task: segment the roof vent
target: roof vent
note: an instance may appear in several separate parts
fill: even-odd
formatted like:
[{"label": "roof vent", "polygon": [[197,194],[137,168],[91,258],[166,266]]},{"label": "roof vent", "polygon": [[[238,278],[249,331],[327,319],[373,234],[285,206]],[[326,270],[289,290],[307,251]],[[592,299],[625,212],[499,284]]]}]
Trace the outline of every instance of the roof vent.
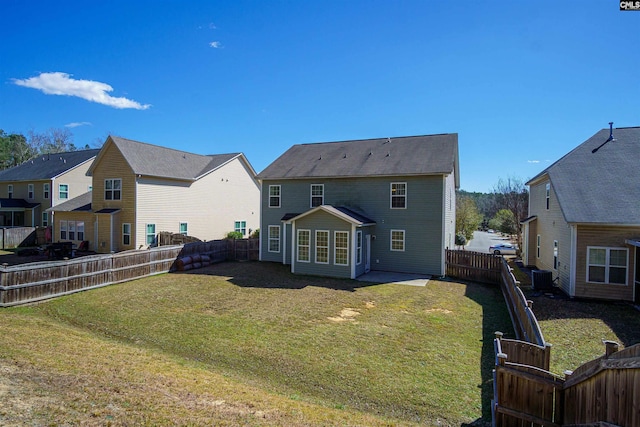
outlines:
[{"label": "roof vent", "polygon": [[345,153],[343,157],[344,158],[346,159],[347,158],[347,154]]},{"label": "roof vent", "polygon": [[609,142],[613,142],[616,141],[616,140],[613,135],[613,130],[612,125],[613,127],[613,122],[609,122],[610,130],[610,134],[607,140],[604,142],[599,146],[592,150],[592,153],[595,153],[606,144]]}]

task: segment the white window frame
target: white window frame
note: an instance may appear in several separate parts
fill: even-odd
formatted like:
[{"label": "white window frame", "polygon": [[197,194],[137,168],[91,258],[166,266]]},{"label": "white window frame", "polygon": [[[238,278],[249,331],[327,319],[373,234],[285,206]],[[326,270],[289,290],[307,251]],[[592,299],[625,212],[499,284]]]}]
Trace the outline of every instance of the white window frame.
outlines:
[{"label": "white window frame", "polygon": [[[280,245],[281,237],[281,227],[278,225],[268,225],[268,252],[275,253],[280,253],[281,249],[281,243]],[[277,246],[277,250],[273,250],[271,246],[275,243]],[[277,230],[276,234],[271,232]]]},{"label": "white window frame", "polygon": [[[629,266],[629,252],[628,248],[618,247],[588,246],[587,247],[586,274],[586,279],[587,283],[602,284],[607,285],[628,286]],[[624,268],[625,272],[625,283],[614,283],[610,282],[610,269],[613,268]],[[624,267],[615,265],[612,266],[610,256],[612,250],[625,252],[625,263]],[[591,263],[590,256],[591,249],[605,250],[605,264],[597,264]],[[590,273],[590,267],[605,267],[605,274],[603,282],[591,280]]]},{"label": "white window frame", "polygon": [[[296,248],[296,256],[297,262],[309,263],[311,258],[310,256],[311,240],[311,231],[308,229],[297,229]],[[306,235],[307,240],[305,244],[301,243],[302,239],[301,238],[302,235]],[[301,254],[304,254],[304,250],[306,247],[306,257],[301,257]]]},{"label": "white window frame", "polygon": [[[58,198],[62,200],[64,199],[65,200],[69,198],[69,185],[67,184],[59,184],[58,189],[59,190],[58,193],[59,197]],[[63,192],[63,187],[65,187],[65,189]]]},{"label": "white window frame", "polygon": [[356,231],[356,264],[359,265],[362,263],[362,235],[363,235],[361,230]]},{"label": "white window frame", "polygon": [[[281,206],[281,196],[282,192],[281,189],[281,185],[269,185],[269,198],[268,207],[271,208],[280,208]],[[272,194],[272,189],[275,190],[277,189],[277,195]],[[277,206],[276,204],[272,204],[272,200],[276,200],[277,198]]]},{"label": "white window frame", "polygon": [[553,269],[556,270],[558,269],[558,242],[559,241],[555,240],[553,242]]},{"label": "white window frame", "polygon": [[34,184],[31,183],[27,185],[28,195],[27,199],[32,200],[35,198]]},{"label": "white window frame", "polygon": [[546,183],[545,185],[546,203],[546,210],[549,210],[550,208],[550,183]]},{"label": "white window frame", "polygon": [[84,221],[76,221],[76,236],[78,241],[84,241],[85,234],[85,230]]},{"label": "white window frame", "polygon": [[234,231],[239,232],[241,233],[243,237],[246,236],[247,227],[246,226],[246,221],[235,221],[234,224]]},{"label": "white window frame", "polygon": [[[310,187],[310,207],[312,208],[323,205],[324,203],[324,184],[311,184]],[[319,198],[320,199],[320,203],[318,204],[314,204],[314,199],[318,199]],[[314,194],[314,190],[316,190],[315,192]],[[318,195],[318,191],[319,189],[319,193]]]},{"label": "white window frame", "polygon": [[[154,223],[147,223],[149,224],[145,224],[145,243],[150,246],[155,244],[157,243],[156,238],[156,224]],[[154,228],[153,229],[152,233],[149,232],[149,228],[150,226]],[[152,238],[152,242],[149,241],[151,236]]]},{"label": "white window frame", "polygon": [[130,246],[131,244],[131,223],[123,223],[122,226],[122,242],[123,246]]},{"label": "white window frame", "polygon": [[[329,264],[330,256],[329,250],[330,244],[330,234],[329,230],[315,230],[315,263],[320,264]],[[320,234],[326,235],[326,245],[321,245],[320,243],[321,239],[319,237]],[[325,255],[325,260],[323,261],[318,258],[321,253]]]},{"label": "white window frame", "polygon": [[13,194],[14,188],[12,184],[8,184],[7,189],[8,198],[11,199],[13,198]]},{"label": "white window frame", "polygon": [[47,227],[48,225],[48,212],[43,212],[42,215],[42,225],[43,227]]},{"label": "white window frame", "polygon": [[77,240],[76,237],[76,222],[74,221],[68,221],[68,240]]},{"label": "white window frame", "polygon": [[50,197],[50,184],[48,183],[44,183],[43,186],[43,198],[45,199],[49,199]]},{"label": "white window frame", "polygon": [[60,223],[60,240],[68,240],[67,237],[68,221],[65,220],[61,220]]},{"label": "white window frame", "polygon": [[[334,253],[333,260],[335,265],[345,266],[349,265],[349,231],[340,231],[336,230],[334,233]],[[340,252],[345,251],[345,257],[344,255],[345,263],[338,262],[338,254],[339,250]],[[345,244],[343,247],[341,244],[343,241]],[[338,236],[344,236],[344,240],[343,239]]]},{"label": "white window frame", "polygon": [[[407,209],[407,199],[408,187],[406,182],[390,182],[390,209]],[[394,200],[399,199],[404,200],[403,206],[398,206],[394,207]],[[403,194],[393,194],[398,192],[402,188],[404,192]]]},{"label": "white window frame", "polygon": [[[104,180],[104,200],[109,200],[111,201],[116,200],[122,200],[122,178],[108,178]],[[116,183],[118,183],[118,188],[116,188]],[[107,196],[110,195],[110,197]]]},{"label": "white window frame", "polygon": [[[406,247],[406,234],[405,230],[399,229],[391,229],[390,232],[390,251],[395,252],[404,252]],[[401,239],[395,238],[394,237],[394,233],[398,233],[401,234],[402,238]],[[394,243],[400,243],[401,247],[402,248],[394,248]]]},{"label": "white window frame", "polygon": [[541,239],[541,235],[538,234],[536,237],[536,258],[539,259],[540,257]]},{"label": "white window frame", "polygon": [[180,222],[179,225],[179,234],[186,236],[188,235],[188,223],[186,222]]}]

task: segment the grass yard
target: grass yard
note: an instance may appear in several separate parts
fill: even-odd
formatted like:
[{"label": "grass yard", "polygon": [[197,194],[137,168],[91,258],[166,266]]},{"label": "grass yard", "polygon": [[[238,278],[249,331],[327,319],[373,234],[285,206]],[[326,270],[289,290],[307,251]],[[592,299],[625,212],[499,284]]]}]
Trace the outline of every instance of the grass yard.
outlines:
[{"label": "grass yard", "polygon": [[491,391],[492,339],[494,330],[510,330],[508,315],[498,287],[433,280],[425,287],[386,284],[372,285],[356,281],[291,275],[283,265],[264,263],[222,263],[188,274],[167,274],[85,292],[27,307],[0,310],[4,334],[0,354],[0,370],[6,382],[0,385],[0,398],[6,403],[0,410],[0,423],[47,425],[200,425],[459,425],[488,417]]}]

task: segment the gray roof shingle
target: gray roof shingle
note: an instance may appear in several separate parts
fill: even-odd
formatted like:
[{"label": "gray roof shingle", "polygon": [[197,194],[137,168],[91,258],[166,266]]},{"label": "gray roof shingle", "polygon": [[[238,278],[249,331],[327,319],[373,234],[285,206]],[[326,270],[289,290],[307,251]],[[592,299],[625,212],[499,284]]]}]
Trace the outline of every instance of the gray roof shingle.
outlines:
[{"label": "gray roof shingle", "polygon": [[95,157],[100,150],[98,149],[92,149],[90,150],[83,150],[60,153],[40,155],[17,166],[0,171],[0,182],[15,181],[46,180],[56,177],[65,172]]},{"label": "gray roof shingle", "polygon": [[[242,153],[235,153],[212,155],[200,155],[118,137],[110,135],[110,138],[123,155],[134,173],[140,175],[169,178],[193,181],[210,171],[215,169],[236,157]],[[90,174],[95,165],[90,168]]]},{"label": "gray roof shingle", "polygon": [[53,211],[71,212],[72,211],[84,211],[91,212],[92,195],[92,191],[89,191],[66,201],[48,209],[46,211],[50,212]]},{"label": "gray roof shingle", "polygon": [[449,174],[455,171],[458,180],[458,133],[447,134],[387,138],[294,145],[272,163],[258,175],[258,179],[280,179],[383,176]]},{"label": "gray roof shingle", "polygon": [[612,133],[616,141],[609,142],[593,154],[592,150],[609,138],[609,129],[602,129],[528,182],[529,186],[547,173],[566,221],[572,223],[625,224],[627,225],[640,224],[640,149],[640,126],[631,128],[615,128]]}]

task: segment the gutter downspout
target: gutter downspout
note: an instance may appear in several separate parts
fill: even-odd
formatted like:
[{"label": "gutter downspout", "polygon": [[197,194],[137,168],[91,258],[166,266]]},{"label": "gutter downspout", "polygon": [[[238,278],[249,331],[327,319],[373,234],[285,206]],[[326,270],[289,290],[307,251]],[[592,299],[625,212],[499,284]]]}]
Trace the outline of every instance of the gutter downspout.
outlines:
[{"label": "gutter downspout", "polygon": [[569,291],[569,297],[575,297],[576,280],[577,264],[577,226],[575,225],[571,225],[570,232],[571,243],[570,254],[570,268]]}]

